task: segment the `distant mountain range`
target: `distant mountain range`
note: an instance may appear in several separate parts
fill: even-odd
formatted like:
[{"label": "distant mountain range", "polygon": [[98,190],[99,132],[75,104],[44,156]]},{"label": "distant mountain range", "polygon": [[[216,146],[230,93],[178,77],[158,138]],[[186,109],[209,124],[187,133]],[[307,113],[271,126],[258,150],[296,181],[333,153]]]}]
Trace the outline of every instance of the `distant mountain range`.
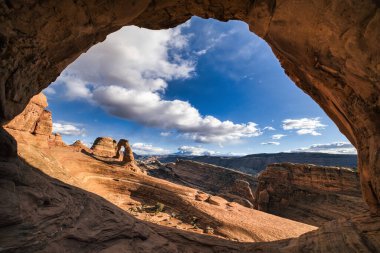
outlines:
[{"label": "distant mountain range", "polygon": [[[357,155],[341,154],[311,153],[306,152],[300,153],[271,153],[255,154],[239,157],[217,156],[195,156],[173,155],[154,156],[162,163],[174,162],[178,159],[185,160],[189,160],[207,163],[234,169],[251,174],[255,174],[265,169],[267,165],[274,163],[279,163],[286,162],[306,164],[312,164],[324,166],[333,166],[355,168],[357,167]],[[144,159],[150,156],[145,156],[135,155],[137,159]]]}]

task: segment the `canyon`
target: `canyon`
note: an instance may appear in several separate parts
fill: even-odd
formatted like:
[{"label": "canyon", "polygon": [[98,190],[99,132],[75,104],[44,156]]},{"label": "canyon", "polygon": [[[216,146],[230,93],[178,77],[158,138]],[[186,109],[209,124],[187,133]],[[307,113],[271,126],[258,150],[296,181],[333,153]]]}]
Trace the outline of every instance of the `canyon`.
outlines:
[{"label": "canyon", "polygon": [[[155,156],[159,161],[165,163],[174,162],[178,159],[185,160],[189,160],[207,163],[237,170],[254,175],[265,169],[269,164],[286,162],[297,163],[306,163],[324,166],[333,166],[344,167],[357,168],[357,155],[342,154],[338,154],[295,152],[290,153],[260,154],[255,154],[237,157],[235,156],[220,156],[216,155],[212,156],[191,156],[167,155]],[[137,156],[141,159],[146,159],[146,156]]]},{"label": "canyon", "polygon": [[[184,238],[194,240],[195,245],[188,245],[192,250],[197,249],[198,242],[209,251],[209,246],[202,244],[202,236],[212,236],[211,242],[233,251],[235,244],[225,244],[225,238],[231,242],[268,242],[293,238],[315,230],[326,222],[356,215],[365,219],[368,209],[361,197],[357,172],[344,168],[284,163],[270,165],[257,177],[234,170],[205,163],[183,160],[179,160],[174,163],[162,163],[155,159],[144,161],[135,160],[132,149],[124,138],[118,142],[109,137],[98,137],[90,149],[79,140],[71,145],[66,144],[52,132],[52,114],[46,110],[47,104],[46,98],[42,93],[32,99],[23,112],[4,127],[17,141],[19,154],[29,175],[39,171],[51,177],[51,187],[57,186],[54,197],[49,197],[51,189],[38,193],[23,187],[15,190],[22,196],[33,196],[39,199],[37,203],[49,217],[49,226],[45,227],[43,222],[36,227],[26,227],[20,230],[23,223],[39,220],[45,216],[37,212],[26,215],[22,212],[15,219],[13,214],[22,211],[15,202],[6,203],[9,211],[4,218],[11,232],[0,241],[5,250],[17,252],[52,251],[60,249],[46,242],[53,240],[60,245],[65,244],[64,250],[79,250],[82,241],[89,243],[89,228],[99,227],[92,222],[86,225],[87,218],[83,219],[81,213],[71,213],[72,209],[61,209],[68,203],[62,200],[62,187],[72,195],[88,198],[86,206],[80,205],[85,213],[84,217],[101,214],[102,218],[99,222],[111,219],[111,228],[113,222],[133,226],[132,231],[139,234],[145,231],[156,240],[157,234],[162,237],[162,227],[179,230],[174,232],[182,237],[178,243],[183,243]],[[21,232],[30,234],[21,244],[14,236]],[[130,248],[123,242],[121,246],[117,243],[111,245],[117,250]],[[94,213],[93,205],[102,206],[102,213]],[[80,227],[67,221],[73,214]],[[159,237],[159,241],[149,242],[152,247],[160,247],[158,242],[165,239]],[[101,230],[94,235],[97,240],[107,240],[101,237]],[[36,131],[38,125],[44,125],[44,131]],[[98,251],[101,246],[93,245],[90,249]],[[64,220],[56,217],[57,212],[64,216]],[[29,177],[39,183],[41,178]],[[163,237],[173,240],[171,234]],[[41,233],[34,234],[35,228]],[[116,206],[110,207],[106,201]],[[123,233],[129,234],[131,229]],[[125,151],[120,151],[123,145]],[[239,244],[236,249],[242,249]]]},{"label": "canyon", "polygon": [[[361,1],[336,0],[330,1],[275,1],[271,0],[239,1],[148,1],[109,1],[105,2],[51,1],[42,2],[33,0],[28,2],[6,1],[0,2],[0,126],[0,243],[2,252],[245,252],[377,252],[380,247],[380,119],[379,115],[380,75],[380,51],[378,45],[380,38],[380,13],[378,1],[367,0]],[[42,114],[26,117],[23,129],[17,129],[20,124],[12,125],[12,120],[23,112],[30,100],[50,84],[77,57],[109,34],[126,25],[157,29],[173,27],[184,22],[194,15],[205,18],[214,18],[222,21],[239,20],[246,22],[251,30],[269,44],[284,70],[294,83],[318,103],[358,151],[358,164],[361,192],[369,211],[359,214],[349,211],[353,216],[326,222],[318,228],[312,227],[239,205],[242,220],[254,211],[261,224],[249,223],[248,229],[264,226],[257,235],[263,241],[245,243],[179,230],[142,221],[127,213],[116,200],[104,198],[108,192],[100,177],[113,175],[111,188],[127,192],[129,187],[121,188],[120,178],[146,177],[143,171],[130,171],[119,160],[105,159],[75,151],[76,147],[66,146],[59,135],[49,133],[49,113],[44,112],[42,104],[36,100],[33,107]],[[269,168],[289,177],[278,183],[293,185],[278,193],[272,190],[280,188],[273,180],[273,173],[265,173],[259,182],[260,209],[267,209],[272,212],[280,212],[282,207],[301,208],[294,203],[298,196],[288,197],[299,191],[301,197],[310,194],[313,200],[319,191],[329,191],[328,198],[317,199],[330,207],[336,201],[340,207],[350,191],[351,185],[340,184],[340,188],[330,186],[311,188],[298,180],[305,173],[307,182],[327,183],[325,179],[316,179],[313,174],[318,168],[297,167],[294,171],[287,165],[276,165]],[[188,206],[192,206],[199,202],[199,208],[216,203],[212,218],[217,220],[219,211],[228,212],[227,203],[218,198],[210,203],[196,200],[195,196],[181,196]],[[78,160],[91,161],[88,166],[76,172],[70,169],[70,160],[76,153]],[[147,196],[158,198],[165,189],[180,187],[166,181],[152,194],[150,186]],[[351,179],[350,173],[339,168],[338,172],[324,174],[336,182],[337,174]],[[251,234],[241,231],[239,236],[244,240]],[[93,184],[85,185],[86,180],[95,180]],[[181,186],[178,194],[186,191]],[[266,237],[269,228],[271,237]],[[331,215],[323,215],[324,220]]]}]

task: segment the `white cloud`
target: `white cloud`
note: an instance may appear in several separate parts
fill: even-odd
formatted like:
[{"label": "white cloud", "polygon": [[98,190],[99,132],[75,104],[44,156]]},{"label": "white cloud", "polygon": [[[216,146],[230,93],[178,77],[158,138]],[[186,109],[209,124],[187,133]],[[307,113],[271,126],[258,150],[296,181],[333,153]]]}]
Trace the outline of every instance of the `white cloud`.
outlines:
[{"label": "white cloud", "polygon": [[229,152],[225,154],[222,155],[227,156],[245,156],[248,154],[246,153],[241,153],[233,152]]},{"label": "white cloud", "polygon": [[282,125],[284,130],[296,130],[297,134],[302,135],[309,134],[314,136],[321,135],[321,133],[316,131],[324,129],[327,125],[322,124],[319,117],[315,117],[317,118],[311,118],[291,119],[287,119],[283,120],[283,125]]},{"label": "white cloud", "polygon": [[58,133],[62,134],[60,135],[77,136],[84,136],[85,134],[85,129],[81,129],[76,126],[72,124],[53,123],[53,132]]},{"label": "white cloud", "polygon": [[217,152],[200,147],[188,146],[182,146],[178,148],[178,152],[175,154],[184,155],[202,156],[205,155],[205,156],[216,155],[217,153]]},{"label": "white cloud", "polygon": [[170,151],[160,147],[154,147],[153,145],[144,143],[135,143],[131,145],[133,152],[134,152],[141,155],[160,155],[169,154],[170,152]]},{"label": "white cloud", "polygon": [[261,145],[280,145],[280,143],[278,142],[262,142]]},{"label": "white cloud", "polygon": [[171,135],[173,133],[169,132],[162,132],[161,131],[160,136],[166,137]]},{"label": "white cloud", "polygon": [[288,135],[280,134],[274,134],[276,135],[272,135],[272,139],[277,140],[278,140]]},{"label": "white cloud", "polygon": [[56,94],[56,92],[54,88],[49,86],[50,87],[45,88],[43,91],[44,94],[48,95],[52,95]]},{"label": "white cloud", "polygon": [[[56,82],[66,87],[66,96],[71,99],[86,99],[91,103],[98,105],[110,114],[123,118],[135,121],[148,126],[158,127],[169,131],[173,130],[197,142],[208,143],[212,142],[219,143],[257,136],[262,134],[260,130],[255,123],[251,122],[244,124],[236,124],[230,121],[222,121],[212,116],[203,115],[187,101],[163,99],[163,94],[167,88],[169,81],[176,79],[184,79],[189,78],[193,75],[195,68],[195,61],[182,58],[183,52],[188,46],[188,38],[181,33],[181,27],[165,30],[153,31],[132,26],[123,28],[107,37],[105,41],[94,46],[86,53],[82,55],[63,72]],[[185,26],[189,26],[188,22]]]},{"label": "white cloud", "polygon": [[264,130],[272,131],[277,130],[271,126],[267,126],[262,129]]},{"label": "white cloud", "polygon": [[314,144],[308,147],[305,147],[294,150],[291,151],[293,152],[318,152],[336,154],[357,154],[357,152],[355,148],[351,143],[345,142],[332,142],[334,143],[320,144]]}]

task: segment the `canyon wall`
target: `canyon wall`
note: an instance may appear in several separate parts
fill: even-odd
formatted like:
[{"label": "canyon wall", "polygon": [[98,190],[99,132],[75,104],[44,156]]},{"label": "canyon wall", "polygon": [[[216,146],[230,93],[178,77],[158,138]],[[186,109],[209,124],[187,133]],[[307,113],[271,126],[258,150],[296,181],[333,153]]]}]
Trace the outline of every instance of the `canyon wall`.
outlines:
[{"label": "canyon wall", "polygon": [[238,157],[216,156],[189,156],[167,155],[157,157],[158,160],[163,163],[174,162],[178,159],[202,162],[237,170],[254,175],[259,172],[265,169],[269,164],[286,162],[297,163],[304,163],[325,166],[357,167],[357,155],[317,153],[283,153],[267,154],[254,154]]},{"label": "canyon wall", "polygon": [[[220,196],[228,200],[236,202],[244,206],[252,208],[255,200],[254,199],[253,193],[256,187],[257,182],[256,178],[250,175],[237,171],[209,164],[184,160],[178,160],[177,162],[159,166],[158,169],[148,171],[148,174],[171,181],[175,183],[197,188],[208,193]],[[198,198],[207,198],[207,194],[202,193]]]},{"label": "canyon wall", "polygon": [[327,221],[358,215],[368,212],[368,208],[363,200],[361,196],[359,176],[358,173],[346,168],[332,167],[326,167],[304,164],[281,163],[279,164],[272,164],[259,174],[258,179],[258,185],[255,193],[256,203],[256,209],[272,213],[277,215],[317,226],[320,226]]}]

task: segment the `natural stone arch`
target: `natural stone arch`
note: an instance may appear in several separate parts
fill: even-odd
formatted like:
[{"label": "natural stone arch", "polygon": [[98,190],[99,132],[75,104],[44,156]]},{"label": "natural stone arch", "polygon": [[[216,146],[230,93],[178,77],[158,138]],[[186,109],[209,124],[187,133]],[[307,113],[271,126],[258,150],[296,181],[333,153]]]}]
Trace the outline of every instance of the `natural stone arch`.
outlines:
[{"label": "natural stone arch", "polygon": [[[116,154],[115,158],[118,159],[122,159],[122,162],[125,163],[130,163],[135,161],[133,153],[128,141],[129,140],[121,139],[120,139],[117,144],[116,150]],[[123,154],[121,154],[122,148],[124,148]]]},{"label": "natural stone arch", "polygon": [[[319,104],[358,150],[359,168],[363,195],[373,213],[380,213],[380,52],[378,45],[380,38],[380,19],[379,2],[371,0],[357,1],[342,0],[324,1],[247,0],[239,1],[221,1],[205,0],[127,1],[117,0],[99,3],[95,0],[86,2],[68,1],[52,1],[20,3],[13,1],[5,1],[0,4],[0,53],[1,57],[0,90],[0,122],[4,124],[21,112],[31,97],[49,85],[67,65],[92,45],[105,39],[106,35],[126,25],[136,25],[152,29],[159,29],[173,27],[184,22],[193,15],[225,21],[234,19],[246,22],[251,31],[263,38],[271,47],[285,71],[296,84]],[[0,153],[3,156],[15,155],[15,142],[2,131],[1,143],[4,148]]]}]

